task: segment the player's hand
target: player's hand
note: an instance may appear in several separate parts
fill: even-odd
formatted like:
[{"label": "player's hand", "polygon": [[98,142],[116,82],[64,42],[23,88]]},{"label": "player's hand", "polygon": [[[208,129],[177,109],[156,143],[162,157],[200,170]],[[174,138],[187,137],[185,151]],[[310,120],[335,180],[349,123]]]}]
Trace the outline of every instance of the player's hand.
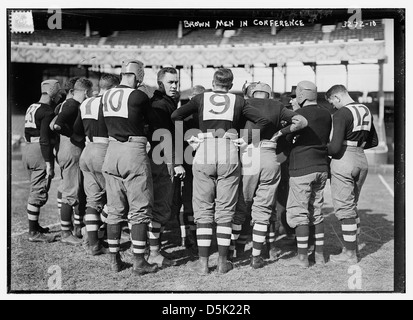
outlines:
[{"label": "player's hand", "polygon": [[282,153],[277,154],[277,159],[278,163],[282,164],[282,163],[286,161],[287,157],[284,152],[280,152]]},{"label": "player's hand", "polygon": [[237,138],[239,139],[235,139],[231,141],[233,142],[235,146],[239,147],[241,152],[242,152],[247,148],[248,144],[243,138]]},{"label": "player's hand", "polygon": [[51,178],[52,180],[55,174],[54,171],[54,167],[50,162],[46,162],[46,178],[51,180]]},{"label": "player's hand", "polygon": [[171,181],[173,181],[174,177],[174,168],[173,164],[169,163],[167,163],[168,174],[169,174]]},{"label": "player's hand", "polygon": [[270,141],[275,142],[279,139],[278,138],[282,136],[282,133],[279,131],[277,131],[272,137],[270,140]]},{"label": "player's hand", "polygon": [[197,150],[197,148],[198,148],[200,144],[203,140],[199,139],[198,137],[192,136],[187,141],[191,147],[195,150]]},{"label": "player's hand", "polygon": [[174,177],[178,177],[179,178],[182,180],[185,178],[186,172],[183,166],[181,165],[179,165],[174,167]]}]

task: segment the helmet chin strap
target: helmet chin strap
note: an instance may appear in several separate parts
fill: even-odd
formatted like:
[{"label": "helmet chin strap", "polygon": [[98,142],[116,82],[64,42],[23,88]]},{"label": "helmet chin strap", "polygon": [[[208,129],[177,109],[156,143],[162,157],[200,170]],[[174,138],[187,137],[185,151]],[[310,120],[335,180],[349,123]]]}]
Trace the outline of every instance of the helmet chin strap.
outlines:
[{"label": "helmet chin strap", "polygon": [[306,98],[302,103],[299,103],[299,106],[302,108],[304,104],[307,100]]}]

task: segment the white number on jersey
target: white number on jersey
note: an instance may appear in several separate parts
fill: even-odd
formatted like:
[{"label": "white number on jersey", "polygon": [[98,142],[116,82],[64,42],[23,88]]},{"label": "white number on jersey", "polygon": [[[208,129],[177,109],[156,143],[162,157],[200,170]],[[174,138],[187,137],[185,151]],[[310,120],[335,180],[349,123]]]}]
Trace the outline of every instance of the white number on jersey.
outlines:
[{"label": "white number on jersey", "polygon": [[25,117],[25,128],[35,128],[36,130],[35,118],[35,114],[38,109],[41,105],[42,104],[33,104],[27,109]]},{"label": "white number on jersey", "polygon": [[228,93],[224,94],[209,92],[204,94],[203,109],[203,120],[224,120],[233,121],[234,114],[234,110],[236,95]]},{"label": "white number on jersey", "polygon": [[353,116],[353,132],[365,130],[366,131],[370,131],[372,122],[372,117],[370,112],[368,108],[365,106],[361,104],[353,104],[346,106],[351,112]]},{"label": "white number on jersey", "polygon": [[103,111],[104,117],[117,117],[128,118],[128,101],[130,94],[135,90],[130,88],[114,88],[109,90],[104,94],[103,99]]},{"label": "white number on jersey", "polygon": [[99,108],[101,101],[101,97],[92,97],[87,99],[80,105],[81,117],[83,119],[91,119],[98,120]]}]

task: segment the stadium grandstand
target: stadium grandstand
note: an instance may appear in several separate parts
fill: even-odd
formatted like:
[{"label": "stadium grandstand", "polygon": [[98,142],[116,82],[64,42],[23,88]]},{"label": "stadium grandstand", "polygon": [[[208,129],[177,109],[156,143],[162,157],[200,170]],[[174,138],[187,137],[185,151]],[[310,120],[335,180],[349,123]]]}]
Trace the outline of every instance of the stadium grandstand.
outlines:
[{"label": "stadium grandstand", "polygon": [[[61,28],[51,28],[48,24],[52,14],[43,9],[33,10],[34,33],[9,33],[9,109],[14,114],[23,113],[34,97],[38,96],[37,86],[27,86],[27,83],[40,83],[43,79],[53,77],[62,82],[73,76],[87,76],[97,85],[100,74],[105,73],[119,74],[121,60],[132,58],[141,60],[145,65],[145,83],[150,92],[156,88],[156,73],[162,66],[173,66],[179,70],[181,99],[182,104],[188,99],[188,92],[192,85],[199,84],[210,87],[214,68],[224,66],[233,69],[235,77],[233,91],[239,94],[245,81],[262,81],[271,84],[275,98],[290,90],[298,81],[306,79],[316,82],[319,92],[319,102],[332,110],[324,98],[324,93],[331,85],[339,83],[346,85],[355,100],[366,104],[372,112],[380,135],[380,146],[369,151],[369,160],[378,164],[391,163],[393,157],[394,93],[393,20],[389,12],[377,10],[363,10],[363,27],[350,28],[347,24],[351,14],[345,9],[323,10],[267,10],[145,10],[131,9],[61,10],[62,23]],[[25,88],[25,94],[21,96],[21,88]]]}]

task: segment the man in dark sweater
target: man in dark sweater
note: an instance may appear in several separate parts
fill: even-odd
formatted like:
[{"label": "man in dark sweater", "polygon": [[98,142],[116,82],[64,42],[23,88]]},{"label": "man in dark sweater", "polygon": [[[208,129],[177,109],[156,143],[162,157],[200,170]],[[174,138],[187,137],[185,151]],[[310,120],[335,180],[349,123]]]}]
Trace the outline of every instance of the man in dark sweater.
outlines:
[{"label": "man in dark sweater", "polygon": [[287,221],[291,228],[295,228],[298,255],[289,261],[289,264],[309,267],[308,252],[308,242],[310,231],[310,225],[314,225],[315,235],[315,262],[321,265],[325,263],[323,252],[324,236],[323,216],[321,210],[323,203],[323,192],[328,176],[329,167],[327,146],[332,124],[331,114],[328,110],[317,105],[317,89],[314,83],[307,81],[300,81],[296,89],[296,101],[301,108],[295,111],[306,118],[309,126],[287,138],[294,143],[289,158],[289,165],[290,185],[287,203]]},{"label": "man in dark sweater", "polygon": [[[157,75],[158,88],[151,99],[152,110],[152,119],[149,125],[149,140],[151,144],[151,150],[149,153],[153,184],[153,191],[154,201],[152,211],[153,219],[149,224],[148,229],[150,252],[148,259],[148,263],[155,263],[160,267],[166,267],[175,265],[175,262],[164,257],[160,252],[160,238],[164,228],[171,216],[171,210],[173,186],[173,179],[174,175],[179,179],[185,178],[185,170],[181,164],[176,164],[173,155],[173,149],[172,136],[167,136],[174,133],[174,124],[171,119],[171,114],[177,109],[178,85],[178,74],[175,68],[167,67],[161,69]],[[161,135],[164,135],[162,141],[159,141]]]}]

